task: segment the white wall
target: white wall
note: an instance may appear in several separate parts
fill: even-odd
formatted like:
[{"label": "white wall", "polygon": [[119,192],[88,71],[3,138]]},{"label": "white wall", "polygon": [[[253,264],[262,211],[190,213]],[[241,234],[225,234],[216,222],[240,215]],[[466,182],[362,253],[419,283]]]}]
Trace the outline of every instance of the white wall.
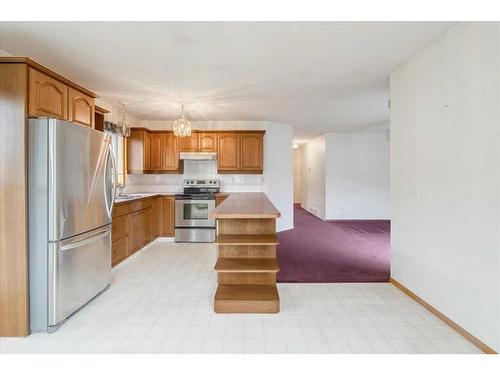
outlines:
[{"label": "white wall", "polygon": [[325,164],[326,138],[323,134],[302,146],[302,195],[301,206],[308,211],[320,218],[325,219],[326,208],[325,205]]},{"label": "white wall", "polygon": [[[292,148],[293,130],[291,126],[277,123],[253,121],[191,121],[194,129],[233,130],[266,130],[264,141],[264,171],[263,175],[239,174],[217,174],[216,161],[185,161],[183,175],[128,175],[126,192],[145,192],[149,191],[162,192],[177,192],[182,190],[182,179],[201,177],[221,179],[221,191],[237,192],[244,191],[257,192],[261,191],[265,193],[281,213],[281,218],[277,220],[277,231],[293,229],[293,167]],[[140,126],[155,130],[172,129],[172,121],[141,121]]]},{"label": "white wall", "polygon": [[461,23],[411,59],[391,75],[391,205],[392,227],[391,276],[498,352],[500,348],[499,300],[500,296],[500,245],[499,241],[500,215],[500,57],[500,36],[498,23]]},{"label": "white wall", "polygon": [[387,133],[383,132],[375,133],[326,133],[326,160],[325,164],[326,198],[326,219],[344,220],[349,219],[389,219],[390,177],[389,143]]},{"label": "white wall", "polygon": [[13,56],[12,54],[2,49],[0,49],[0,56],[3,57],[9,57]]},{"label": "white wall", "polygon": [[293,194],[294,204],[301,203],[302,193],[301,189],[302,183],[302,148],[297,148],[293,150],[293,173],[294,189]]}]

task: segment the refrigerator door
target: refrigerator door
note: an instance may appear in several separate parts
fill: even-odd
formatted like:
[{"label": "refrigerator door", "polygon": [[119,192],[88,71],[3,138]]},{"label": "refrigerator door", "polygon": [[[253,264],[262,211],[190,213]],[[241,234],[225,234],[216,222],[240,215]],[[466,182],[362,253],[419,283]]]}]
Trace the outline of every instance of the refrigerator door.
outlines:
[{"label": "refrigerator door", "polygon": [[55,119],[48,119],[48,168],[49,172],[48,181],[49,221],[49,241],[57,241],[98,228],[111,222],[111,209],[114,198],[112,193],[113,175],[111,144],[111,135],[87,127]]},{"label": "refrigerator door", "polygon": [[96,230],[64,240],[49,244],[49,287],[48,326],[55,326],[97,295],[110,284],[111,278],[111,225],[107,225]]}]

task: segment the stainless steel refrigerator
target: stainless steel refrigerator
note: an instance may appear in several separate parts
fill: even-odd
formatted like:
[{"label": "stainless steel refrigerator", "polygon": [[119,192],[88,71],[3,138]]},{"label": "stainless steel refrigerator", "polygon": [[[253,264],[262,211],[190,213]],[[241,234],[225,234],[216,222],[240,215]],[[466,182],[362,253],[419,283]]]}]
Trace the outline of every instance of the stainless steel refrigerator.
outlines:
[{"label": "stainless steel refrigerator", "polygon": [[28,120],[28,159],[29,269],[30,301],[30,331],[53,331],[72,314],[109,286],[111,278],[111,220],[116,184],[116,166],[112,150],[110,135],[81,125],[50,118],[40,118]]}]

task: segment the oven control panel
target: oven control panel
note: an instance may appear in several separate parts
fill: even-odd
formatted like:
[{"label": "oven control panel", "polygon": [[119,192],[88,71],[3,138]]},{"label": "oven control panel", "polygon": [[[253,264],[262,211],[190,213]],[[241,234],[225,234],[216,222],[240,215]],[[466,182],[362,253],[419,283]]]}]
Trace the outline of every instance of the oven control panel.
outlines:
[{"label": "oven control panel", "polygon": [[191,188],[196,187],[205,187],[218,188],[220,185],[220,181],[217,179],[185,179],[183,185],[183,187],[187,187]]}]

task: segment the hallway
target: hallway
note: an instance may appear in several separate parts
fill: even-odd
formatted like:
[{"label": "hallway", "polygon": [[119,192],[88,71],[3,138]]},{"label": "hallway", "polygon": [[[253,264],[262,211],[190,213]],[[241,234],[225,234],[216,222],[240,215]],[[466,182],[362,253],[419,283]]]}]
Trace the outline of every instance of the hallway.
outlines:
[{"label": "hallway", "polygon": [[278,233],[280,243],[277,249],[277,255],[280,266],[280,271],[277,275],[278,282],[387,282],[390,275],[390,223],[386,221],[355,221],[327,222],[323,221],[296,205],[294,209],[294,229]]}]

